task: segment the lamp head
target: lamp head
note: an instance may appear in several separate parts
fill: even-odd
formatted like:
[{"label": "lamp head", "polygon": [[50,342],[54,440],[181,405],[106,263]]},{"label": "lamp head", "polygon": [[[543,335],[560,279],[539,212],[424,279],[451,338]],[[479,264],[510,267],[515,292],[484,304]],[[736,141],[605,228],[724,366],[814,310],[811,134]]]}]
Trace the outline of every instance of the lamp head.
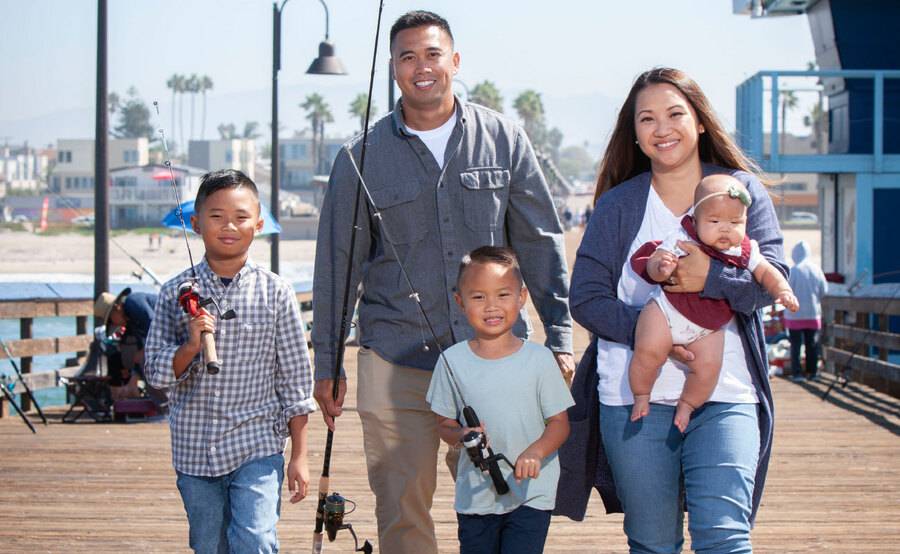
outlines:
[{"label": "lamp head", "polygon": [[335,56],[335,48],[333,43],[327,40],[323,40],[319,46],[319,56],[312,62],[307,71],[306,74],[331,75],[347,75],[347,72],[341,60]]}]

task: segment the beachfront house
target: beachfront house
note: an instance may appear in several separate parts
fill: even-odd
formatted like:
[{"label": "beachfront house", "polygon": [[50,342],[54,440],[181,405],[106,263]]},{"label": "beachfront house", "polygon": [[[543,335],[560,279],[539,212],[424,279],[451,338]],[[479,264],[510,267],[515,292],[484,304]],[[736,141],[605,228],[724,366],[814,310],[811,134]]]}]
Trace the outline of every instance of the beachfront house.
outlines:
[{"label": "beachfront house", "polygon": [[[58,207],[67,207],[71,209],[92,212],[94,205],[94,139],[58,139],[57,144],[57,153],[56,164],[50,183],[50,189],[61,203]],[[146,137],[126,139],[111,139],[108,143],[108,162],[110,167],[135,167],[149,164],[149,142]]]},{"label": "beachfront house", "polygon": [[256,144],[254,139],[244,138],[237,138],[233,139],[205,140],[190,140],[188,151],[188,166],[209,170],[232,169],[241,171],[252,180],[256,181],[255,170]]},{"label": "beachfront house", "polygon": [[201,177],[207,170],[186,166],[173,165],[171,175],[168,167],[161,164],[148,164],[137,167],[127,166],[110,169],[111,184],[109,197],[110,209],[110,223],[113,228],[160,227],[160,222],[167,213],[174,209],[175,197],[171,182],[173,174],[181,201],[194,200],[199,186]]}]

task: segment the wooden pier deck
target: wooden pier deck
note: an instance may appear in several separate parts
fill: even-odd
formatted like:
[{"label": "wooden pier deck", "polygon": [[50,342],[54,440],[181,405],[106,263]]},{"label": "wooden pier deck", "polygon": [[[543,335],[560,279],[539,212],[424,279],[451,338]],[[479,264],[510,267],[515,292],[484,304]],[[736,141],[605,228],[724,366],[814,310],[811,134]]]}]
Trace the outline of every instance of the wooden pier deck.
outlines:
[{"label": "wooden pier deck", "polygon": [[[187,526],[171,467],[168,426],[163,421],[126,424],[59,423],[60,410],[50,410],[56,417],[33,436],[18,418],[3,418],[0,422],[0,552],[157,553],[187,552]],[[858,385],[835,389],[829,401],[819,400],[825,384],[796,385],[778,378],[774,381],[777,415],[775,447],[766,493],[753,538],[756,552],[833,552],[837,553],[898,552],[900,542],[900,401]],[[374,499],[367,486],[360,425],[353,408],[355,395],[352,390],[336,438],[331,484],[360,506],[348,519],[361,537],[375,538]],[[586,521],[579,523],[554,517],[546,552],[626,552],[621,515],[605,515],[595,494]],[[279,531],[283,552],[308,552],[314,517],[315,501],[309,498],[298,505],[284,504]],[[457,551],[452,503],[453,487],[445,468],[439,466],[439,482],[433,512],[442,553]],[[311,471],[316,484],[324,443],[324,427],[318,414],[311,421]],[[350,552],[349,535],[342,535],[326,548],[331,552]],[[356,361],[352,348],[347,359]]]}]

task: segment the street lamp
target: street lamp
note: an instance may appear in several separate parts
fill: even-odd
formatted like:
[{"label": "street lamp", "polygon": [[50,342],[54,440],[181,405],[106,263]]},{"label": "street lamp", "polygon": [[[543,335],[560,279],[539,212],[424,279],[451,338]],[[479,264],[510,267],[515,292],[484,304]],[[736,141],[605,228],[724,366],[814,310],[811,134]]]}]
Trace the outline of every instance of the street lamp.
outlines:
[{"label": "street lamp", "polygon": [[[280,69],[281,15],[284,7],[289,0],[282,0],[280,7],[277,0],[273,4],[273,55],[272,78],[271,167],[271,196],[270,201],[271,211],[276,221],[279,217],[280,208],[279,203],[279,166],[278,123],[278,73]],[[325,11],[325,18],[326,28],[325,39],[319,45],[319,55],[311,64],[306,73],[322,75],[343,75],[347,73],[340,59],[335,56],[335,49],[333,43],[329,41],[329,15],[328,8],[324,0],[319,0]],[[271,272],[279,273],[279,235],[274,233],[271,237],[271,258],[270,262]]]}]

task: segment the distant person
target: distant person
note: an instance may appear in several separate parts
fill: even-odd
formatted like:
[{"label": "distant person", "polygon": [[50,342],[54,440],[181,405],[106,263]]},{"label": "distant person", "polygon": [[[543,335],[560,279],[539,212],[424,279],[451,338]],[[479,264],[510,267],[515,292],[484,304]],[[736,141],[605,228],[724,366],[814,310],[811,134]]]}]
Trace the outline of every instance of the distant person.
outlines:
[{"label": "distant person", "polygon": [[[157,300],[157,293],[132,293],[131,288],[125,288],[116,296],[108,292],[101,293],[95,301],[94,310],[95,316],[103,319],[106,335],[117,340],[117,349],[109,360],[110,389],[113,400],[142,397],[138,382],[142,377],[146,382],[144,370],[144,349]],[[164,394],[160,391],[151,391],[151,395],[157,402],[162,401]]]},{"label": "distant person", "polygon": [[[636,421],[648,415],[650,407],[650,394],[660,370],[674,345],[681,345],[693,354],[693,358],[685,363],[689,369],[676,408],[674,423],[681,432],[685,432],[692,413],[706,402],[718,383],[724,350],[724,327],[735,315],[727,301],[703,297],[700,293],[668,292],[657,285],[640,314],[635,331],[635,345],[629,368],[629,381],[634,399],[631,420]],[[758,243],[746,236],[747,212],[753,201],[745,186],[732,176],[720,174],[705,176],[695,190],[694,202],[689,214],[682,218],[681,225],[662,241],[646,242],[631,256],[633,270],[649,283],[660,285],[674,284],[670,281],[678,264],[678,257],[686,254],[677,243],[683,241],[699,245],[705,253],[727,265],[748,270],[776,301],[795,313],[799,306],[786,277],[760,254]]]},{"label": "distant person", "polygon": [[590,204],[585,207],[584,212],[582,224],[584,226],[586,226],[590,220],[591,217],[593,212],[592,205]]},{"label": "distant person", "polygon": [[[809,244],[805,241],[800,241],[792,250],[793,265],[790,272],[789,282],[799,301],[799,310],[794,313],[785,312],[785,327],[788,331],[791,348],[792,381],[801,382],[807,378],[814,379],[818,376],[819,337],[821,326],[821,301],[829,288],[821,268],[810,259]],[[800,359],[801,344],[804,345],[806,377],[802,371]]]},{"label": "distant person", "polygon": [[456,391],[458,386],[466,403],[474,409],[482,425],[475,430],[485,433],[494,451],[515,460],[514,471],[503,462],[499,467],[510,490],[505,495],[498,495],[489,476],[476,467],[468,455],[461,456],[458,464],[455,500],[461,554],[541,554],[547,536],[559,478],[559,466],[556,451],[570,433],[566,409],[574,404],[551,351],[545,347],[519,338],[512,331],[528,298],[515,254],[510,248],[484,246],[464,257],[459,269],[455,298],[474,331],[474,338],[457,343],[445,352],[453,378],[442,360],[437,361],[426,398],[437,417],[438,433],[447,444],[459,448],[463,438],[472,429],[466,426],[462,415],[463,405]]},{"label": "distant person", "polygon": [[[202,176],[190,225],[202,238],[207,252],[195,269],[200,295],[215,297],[220,305],[234,310],[236,317],[227,321],[205,311],[193,319],[186,316],[178,302],[179,285],[195,277],[190,268],[166,283],[162,288],[147,343],[147,370],[151,385],[169,388],[172,453],[177,483],[188,518],[190,547],[197,553],[244,552],[273,553],[279,551],[276,527],[280,513],[286,437],[291,437],[291,453],[287,474],[292,503],[301,501],[307,494],[309,479],[306,450],[307,414],[315,409],[312,373],[300,311],[292,285],[249,259],[248,252],[255,235],[263,228],[257,187],[247,176],[236,170],[218,170]],[[221,371],[209,375],[201,358],[201,332],[215,333]]]},{"label": "distant person", "polygon": [[[341,367],[337,402],[332,395],[344,290],[355,292],[360,282],[357,408],[362,425],[369,484],[375,495],[380,550],[392,554],[433,554],[438,548],[430,511],[437,480],[437,455],[440,444],[435,418],[424,399],[439,352],[405,283],[398,260],[405,265],[443,348],[473,337],[473,330],[453,299],[459,260],[467,252],[481,245],[510,246],[519,257],[523,276],[545,331],[546,341],[563,372],[570,376],[574,366],[571,319],[568,310],[568,274],[564,252],[564,237],[548,186],[524,128],[494,111],[455,97],[452,85],[460,63],[448,21],[429,11],[413,11],[399,17],[390,30],[391,64],[402,95],[392,112],[375,123],[369,132],[363,175],[396,251],[388,243],[365,198],[360,205],[357,229],[351,228],[359,179],[353,165],[359,163],[362,134],[342,148],[335,159],[321,212],[315,258],[313,343],[316,360],[316,397],[329,428],[341,413],[347,384]],[[523,339],[528,336],[527,315],[517,322],[512,332]],[[354,311],[352,304],[345,310],[349,320]]]}]

